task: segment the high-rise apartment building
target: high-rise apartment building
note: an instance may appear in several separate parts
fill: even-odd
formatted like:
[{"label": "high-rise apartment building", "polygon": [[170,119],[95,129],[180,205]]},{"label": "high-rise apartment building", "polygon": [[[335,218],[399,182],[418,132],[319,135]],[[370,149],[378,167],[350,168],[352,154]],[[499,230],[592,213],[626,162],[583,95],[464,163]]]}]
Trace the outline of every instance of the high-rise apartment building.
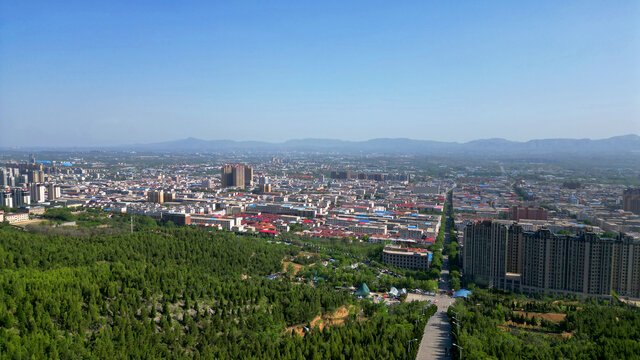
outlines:
[{"label": "high-rise apartment building", "polygon": [[164,194],[163,190],[151,190],[153,191],[149,191],[147,196],[148,198],[148,202],[157,203],[161,204],[164,203]]},{"label": "high-rise apartment building", "polygon": [[227,164],[221,167],[221,181],[222,187],[228,187],[233,186],[233,166]]},{"label": "high-rise apartment building", "polygon": [[30,187],[30,193],[32,202],[36,203],[40,203],[46,201],[46,190],[44,185],[43,184],[33,183]]},{"label": "high-rise apartment building", "polygon": [[30,191],[22,188],[14,188],[13,191],[13,202],[14,207],[20,207],[31,204],[31,198]]},{"label": "high-rise apartment building", "polygon": [[206,189],[212,189],[214,186],[214,182],[212,179],[208,178],[205,178],[202,183],[202,187]]},{"label": "high-rise apartment building", "polygon": [[463,260],[463,269],[465,277],[487,286],[533,293],[537,292],[567,294],[578,294],[582,296],[609,296],[613,290],[622,297],[640,298],[640,240],[636,240],[628,236],[620,235],[615,239],[602,238],[594,233],[585,232],[574,235],[555,234],[547,229],[542,229],[535,232],[522,231],[521,227],[515,223],[495,220],[478,222],[467,226],[464,233]]},{"label": "high-rise apartment building", "polygon": [[171,202],[175,200],[176,198],[176,193],[173,191],[164,191],[163,194],[163,198],[164,202]]},{"label": "high-rise apartment building", "polygon": [[19,185],[28,185],[29,183],[29,176],[26,174],[22,174],[18,177],[18,181]]},{"label": "high-rise apartment building", "polygon": [[336,179],[345,180],[352,179],[352,176],[351,171],[332,171],[331,174],[330,173],[332,179]]},{"label": "high-rise apartment building", "polygon": [[11,192],[0,189],[0,205],[12,208],[14,204],[13,201],[13,196]]},{"label": "high-rise apartment building", "polygon": [[242,188],[249,187],[253,185],[253,171],[252,167],[248,166],[236,165],[224,165],[221,169],[221,178],[223,187],[231,187]]},{"label": "high-rise apartment building", "polygon": [[547,220],[547,209],[540,207],[528,207],[512,206],[510,209],[510,216],[511,220],[515,220],[518,221],[523,219],[542,220]]},{"label": "high-rise apartment building", "polygon": [[60,186],[52,183],[48,185],[48,200],[50,201],[55,200],[61,197],[61,190]]},{"label": "high-rise apartment building", "polygon": [[629,188],[623,192],[623,210],[632,212],[635,214],[640,214],[640,188],[633,189]]},{"label": "high-rise apartment building", "polygon": [[0,168],[0,186],[7,186],[8,184],[8,173],[6,168]]},{"label": "high-rise apartment building", "polygon": [[239,188],[244,188],[245,186],[245,181],[244,177],[245,173],[244,167],[238,166],[237,166],[233,168],[232,173],[232,186]]},{"label": "high-rise apartment building", "polygon": [[464,233],[464,241],[463,268],[464,274],[477,283],[493,287],[503,288],[507,269],[507,252],[514,252],[514,250],[508,250],[508,241],[512,236],[509,235],[512,230],[512,222],[504,221],[483,221],[466,227]]},{"label": "high-rise apartment building", "polygon": [[253,186],[253,168],[250,166],[244,166],[244,183],[245,187],[249,187]]},{"label": "high-rise apartment building", "polygon": [[28,173],[28,182],[31,183],[36,183],[43,182],[44,180],[44,172],[41,170],[33,169],[35,170],[30,170]]}]

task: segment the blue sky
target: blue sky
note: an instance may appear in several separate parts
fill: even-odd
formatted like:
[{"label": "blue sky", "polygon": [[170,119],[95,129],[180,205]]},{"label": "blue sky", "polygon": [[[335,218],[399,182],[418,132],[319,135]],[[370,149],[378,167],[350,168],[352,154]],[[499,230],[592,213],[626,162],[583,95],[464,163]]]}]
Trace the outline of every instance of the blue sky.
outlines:
[{"label": "blue sky", "polygon": [[107,145],[152,142],[186,138],[280,141],[308,137],[360,140],[382,137],[459,141],[497,137],[518,140],[541,138],[599,138],[640,132],[640,1],[465,1],[381,2],[369,1],[237,1],[103,1],[7,1],[0,3],[0,146],[67,145]]}]

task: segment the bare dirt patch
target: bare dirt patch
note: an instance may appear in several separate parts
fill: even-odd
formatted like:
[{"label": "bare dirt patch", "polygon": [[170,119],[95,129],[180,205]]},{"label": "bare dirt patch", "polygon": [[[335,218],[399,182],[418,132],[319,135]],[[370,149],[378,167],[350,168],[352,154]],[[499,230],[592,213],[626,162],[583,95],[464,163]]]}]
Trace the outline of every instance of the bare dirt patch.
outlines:
[{"label": "bare dirt patch", "polygon": [[[352,307],[342,306],[335,311],[331,314],[325,314],[316,316],[310,323],[310,329],[317,328],[320,330],[324,329],[325,326],[330,326],[339,325],[343,323],[348,316],[350,311]],[[301,324],[297,325],[288,327],[284,332],[289,333],[295,332],[297,335],[302,336],[304,335],[304,328],[307,324]]]},{"label": "bare dirt patch", "polygon": [[31,219],[25,221],[19,222],[12,224],[18,227],[24,228],[28,225],[32,224],[36,224],[48,221],[47,219]]},{"label": "bare dirt patch", "polygon": [[287,267],[291,264],[294,268],[294,274],[297,275],[299,271],[306,267],[305,266],[291,262],[287,261],[284,261],[282,262],[284,270],[286,271]]},{"label": "bare dirt patch", "polygon": [[530,312],[518,311],[514,311],[514,314],[517,314],[521,316],[525,316],[528,320],[534,317],[538,317],[549,321],[555,322],[559,322],[563,320],[566,316],[566,314],[560,313],[546,313]]}]

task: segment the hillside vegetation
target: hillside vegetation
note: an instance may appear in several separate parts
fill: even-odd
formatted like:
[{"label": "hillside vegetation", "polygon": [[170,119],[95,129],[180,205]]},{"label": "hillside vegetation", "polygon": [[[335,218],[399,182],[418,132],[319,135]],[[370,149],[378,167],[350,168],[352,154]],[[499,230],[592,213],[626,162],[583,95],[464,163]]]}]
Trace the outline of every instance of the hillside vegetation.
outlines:
[{"label": "hillside vegetation", "polygon": [[[404,359],[415,358],[416,345],[407,351],[408,340],[421,337],[425,321],[416,321],[426,303],[407,303],[389,307],[355,299],[347,292],[322,283],[314,284],[299,283],[284,275],[270,281],[266,276],[283,271],[282,258],[298,255],[300,247],[269,243],[265,239],[203,229],[163,228],[122,235],[89,238],[25,233],[15,229],[0,229],[0,359],[82,358],[87,359],[111,358],[226,359],[240,358],[251,359]],[[285,331],[288,327],[307,324],[320,315],[333,313],[346,305],[350,314],[334,326],[313,329],[302,336]],[[434,312],[430,307],[427,316]]]}]

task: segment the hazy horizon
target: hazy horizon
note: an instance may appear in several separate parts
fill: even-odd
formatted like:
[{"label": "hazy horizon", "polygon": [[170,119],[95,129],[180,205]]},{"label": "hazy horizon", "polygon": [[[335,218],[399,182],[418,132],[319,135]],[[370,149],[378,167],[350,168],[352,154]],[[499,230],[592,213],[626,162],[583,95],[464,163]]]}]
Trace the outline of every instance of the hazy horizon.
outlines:
[{"label": "hazy horizon", "polygon": [[69,149],[73,148],[86,149],[103,149],[108,150],[112,148],[121,148],[150,145],[178,142],[191,139],[201,141],[214,142],[218,141],[247,142],[258,142],[276,145],[294,141],[316,140],[317,141],[340,141],[358,143],[377,140],[400,140],[423,141],[430,141],[457,144],[464,144],[478,141],[503,140],[516,143],[526,143],[530,141],[559,140],[589,140],[594,141],[614,138],[631,136],[640,137],[639,134],[628,133],[609,137],[597,138],[542,138],[523,140],[516,140],[501,138],[483,138],[473,139],[466,141],[446,141],[435,139],[421,139],[406,137],[381,137],[361,140],[330,138],[319,138],[315,137],[297,138],[286,139],[281,141],[274,141],[267,139],[255,139],[239,140],[220,138],[214,138],[210,139],[196,136],[190,136],[183,138],[170,139],[165,141],[151,141],[131,143],[125,143],[109,145],[32,145],[8,146],[0,145],[0,150],[5,149],[11,149],[28,151],[30,149],[37,151],[44,149]]},{"label": "hazy horizon", "polygon": [[217,3],[133,3],[118,1],[103,3],[69,2],[62,4],[38,1],[0,3],[0,147],[94,147],[154,143],[189,138],[263,141],[277,143],[293,139],[317,138],[360,141],[378,138],[407,138],[423,140],[466,142],[479,139],[500,138],[516,141],[557,138],[598,139],[640,133],[640,5],[635,1],[606,2],[586,1],[519,3],[388,3],[371,1],[304,3],[282,1]]}]

